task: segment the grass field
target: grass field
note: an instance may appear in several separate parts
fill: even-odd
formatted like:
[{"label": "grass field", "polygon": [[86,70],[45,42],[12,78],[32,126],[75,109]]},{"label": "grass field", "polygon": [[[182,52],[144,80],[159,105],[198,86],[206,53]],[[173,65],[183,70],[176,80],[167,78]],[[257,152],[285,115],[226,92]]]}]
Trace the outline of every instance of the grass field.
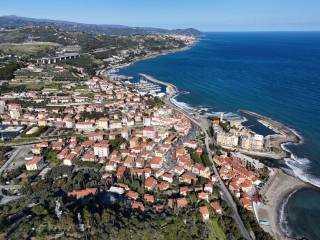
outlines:
[{"label": "grass field", "polygon": [[218,219],[210,219],[208,223],[209,234],[208,239],[211,240],[227,240],[226,236],[220,226],[217,220]]}]

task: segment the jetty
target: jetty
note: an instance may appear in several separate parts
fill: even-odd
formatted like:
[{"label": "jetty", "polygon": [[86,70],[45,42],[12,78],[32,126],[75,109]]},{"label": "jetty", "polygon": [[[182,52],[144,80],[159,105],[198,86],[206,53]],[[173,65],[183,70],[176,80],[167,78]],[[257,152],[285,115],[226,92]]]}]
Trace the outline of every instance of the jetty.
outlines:
[{"label": "jetty", "polygon": [[149,75],[142,73],[138,74],[144,79],[151,82],[156,83],[163,86],[166,86],[166,92],[170,95],[172,96],[178,93],[178,90],[176,86],[172,84],[156,79],[153,77]]}]

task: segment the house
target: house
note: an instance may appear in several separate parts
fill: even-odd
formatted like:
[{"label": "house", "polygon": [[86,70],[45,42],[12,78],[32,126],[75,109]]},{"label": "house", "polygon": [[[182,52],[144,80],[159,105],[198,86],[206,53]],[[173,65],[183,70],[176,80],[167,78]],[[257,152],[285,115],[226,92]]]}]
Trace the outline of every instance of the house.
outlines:
[{"label": "house", "polygon": [[184,187],[180,187],[179,191],[180,189],[180,195],[184,196],[188,196],[187,195],[189,191],[189,188],[186,186],[182,186]]},{"label": "house", "polygon": [[253,187],[253,185],[251,181],[247,179],[239,186],[241,186],[241,190],[244,192],[248,193],[248,192],[252,191]]},{"label": "house", "polygon": [[108,161],[110,162],[106,163],[105,167],[105,171],[115,171],[117,167],[117,163],[112,161]]},{"label": "house", "polygon": [[144,200],[147,202],[152,203],[154,203],[154,196],[150,194],[145,194],[144,196]]},{"label": "house", "polygon": [[82,161],[94,162],[95,160],[95,155],[91,152],[93,151],[87,151],[82,157]]},{"label": "house", "polygon": [[137,165],[134,165],[138,168],[143,168],[144,166],[144,159],[140,157],[140,158],[137,159],[135,163]]},{"label": "house", "polygon": [[175,166],[171,171],[173,173],[179,176],[184,173],[184,168],[179,166]]},{"label": "house", "polygon": [[162,176],[165,172],[166,171],[162,168],[158,170],[157,170],[154,175],[157,179]]},{"label": "house", "polygon": [[31,150],[33,154],[40,155],[42,151],[42,147],[41,147],[37,145],[35,145]]},{"label": "house", "polygon": [[76,156],[75,154],[71,153],[70,153],[66,156],[65,157],[63,161],[63,164],[68,166],[72,166],[74,164],[72,163]]},{"label": "house", "polygon": [[123,164],[125,167],[131,168],[133,166],[134,158],[129,156],[129,157],[126,158]]},{"label": "house", "polygon": [[156,129],[153,127],[145,127],[143,130],[143,137],[150,139],[155,139],[156,137]]},{"label": "house", "polygon": [[98,128],[103,129],[108,129],[109,122],[108,118],[103,117],[101,118],[97,121],[97,124]]},{"label": "house", "polygon": [[92,132],[94,129],[93,124],[90,122],[79,122],[75,124],[76,130],[86,132]]},{"label": "house", "polygon": [[70,153],[69,149],[67,147],[65,148],[60,152],[57,154],[57,158],[60,160],[64,159],[66,155]]},{"label": "house", "polygon": [[109,190],[107,191],[121,195],[124,193],[124,189],[121,187],[111,186]]},{"label": "house", "polygon": [[210,204],[212,208],[213,208],[215,212],[221,215],[223,212],[223,210],[219,202],[218,201],[214,201],[216,202],[213,202]]},{"label": "house", "polygon": [[88,136],[89,140],[96,141],[102,141],[103,139],[103,133],[99,132],[92,132],[91,134],[90,132]]},{"label": "house", "polygon": [[148,177],[148,179],[147,177],[144,183],[146,189],[150,191],[154,190],[157,185],[157,183],[156,179],[152,177]]},{"label": "house", "polygon": [[183,143],[184,147],[193,148],[191,149],[196,149],[197,147],[197,143],[193,141],[187,141]]},{"label": "house", "polygon": [[205,193],[206,192],[212,193],[213,191],[213,186],[212,182],[207,182],[209,183],[205,184],[204,189]]},{"label": "house", "polygon": [[43,157],[39,156],[36,156],[31,159],[32,160],[27,161],[25,165],[26,165],[26,169],[29,171],[35,170],[39,170],[42,166],[44,163],[44,161]]},{"label": "house", "polygon": [[117,178],[121,178],[124,174],[125,170],[126,172],[126,167],[122,166],[120,166],[117,171],[116,176]]},{"label": "house", "polygon": [[126,195],[128,198],[135,200],[138,198],[139,198],[139,194],[136,192],[132,191],[128,191]]},{"label": "house", "polygon": [[201,213],[203,221],[205,222],[209,220],[209,211],[207,206],[203,206],[199,208],[200,213]]},{"label": "house", "polygon": [[143,170],[145,178],[146,178],[150,177],[152,172],[151,168],[145,168],[147,167],[143,168]]},{"label": "house", "polygon": [[204,200],[209,201],[209,194],[206,192],[199,192],[198,195],[198,199],[200,200]]},{"label": "house", "polygon": [[132,202],[131,206],[134,210],[135,209],[139,210],[143,212],[144,211],[144,207],[143,203],[137,201],[133,201],[135,202]]},{"label": "house", "polygon": [[98,143],[94,144],[93,148],[94,150],[94,155],[98,156],[99,157],[108,157],[109,155],[109,145],[107,141],[105,140]]},{"label": "house", "polygon": [[253,211],[253,205],[252,200],[247,197],[242,198],[240,200],[240,204],[245,208],[250,211]]},{"label": "house", "polygon": [[162,175],[162,178],[163,180],[168,182],[171,183],[173,182],[173,175],[169,173],[166,173]]},{"label": "house", "polygon": [[157,186],[157,187],[160,191],[164,191],[169,189],[170,187],[169,183],[164,181],[161,181]]},{"label": "house", "polygon": [[180,198],[179,198],[175,201],[177,201],[177,207],[179,208],[183,208],[188,206],[188,202],[186,198],[184,197]]},{"label": "house", "polygon": [[179,177],[179,181],[185,183],[190,184],[193,182],[191,181],[196,181],[197,179],[198,178],[194,175],[188,172],[186,172]]},{"label": "house", "polygon": [[73,191],[68,193],[68,197],[70,197],[78,199],[86,197],[92,195],[96,195],[97,191],[97,188],[88,188],[81,190],[77,191]]},{"label": "house", "polygon": [[55,150],[60,150],[58,151],[62,150],[63,147],[65,143],[64,141],[57,141],[59,142],[54,142],[52,145],[52,149]]},{"label": "house", "polygon": [[150,161],[150,167],[153,169],[157,169],[161,168],[163,160],[162,158],[158,157],[153,157]]}]

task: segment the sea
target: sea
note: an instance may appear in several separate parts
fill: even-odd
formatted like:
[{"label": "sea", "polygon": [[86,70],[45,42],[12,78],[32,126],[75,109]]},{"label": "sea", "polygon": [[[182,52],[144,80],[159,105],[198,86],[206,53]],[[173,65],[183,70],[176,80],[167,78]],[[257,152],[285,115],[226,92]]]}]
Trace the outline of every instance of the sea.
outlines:
[{"label": "sea", "polygon": [[[298,145],[285,145],[292,155],[280,164],[287,171],[303,180],[320,187],[320,32],[235,32],[233,33],[205,33],[191,49],[181,52],[161,56],[141,61],[120,70],[120,74],[128,75],[137,78],[139,73],[146,73],[158,79],[175,84],[185,94],[180,94],[175,100],[182,106],[186,108],[200,108],[212,113],[223,112],[227,114],[237,114],[239,109],[250,110],[272,118],[283,123],[296,131],[303,139],[303,143]],[[284,218],[282,222],[283,229],[292,237],[310,239],[320,239],[320,192],[313,189],[303,189],[292,194],[284,207]]]}]

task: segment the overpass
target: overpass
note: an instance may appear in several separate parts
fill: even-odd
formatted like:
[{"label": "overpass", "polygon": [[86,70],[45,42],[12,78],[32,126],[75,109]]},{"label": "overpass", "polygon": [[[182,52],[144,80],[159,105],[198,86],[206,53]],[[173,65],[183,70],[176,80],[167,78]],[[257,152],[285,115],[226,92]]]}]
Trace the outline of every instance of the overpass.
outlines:
[{"label": "overpass", "polygon": [[78,53],[67,53],[52,57],[45,57],[38,59],[35,60],[37,64],[38,63],[46,64],[57,63],[59,61],[71,59],[75,59],[80,57],[80,54]]}]

